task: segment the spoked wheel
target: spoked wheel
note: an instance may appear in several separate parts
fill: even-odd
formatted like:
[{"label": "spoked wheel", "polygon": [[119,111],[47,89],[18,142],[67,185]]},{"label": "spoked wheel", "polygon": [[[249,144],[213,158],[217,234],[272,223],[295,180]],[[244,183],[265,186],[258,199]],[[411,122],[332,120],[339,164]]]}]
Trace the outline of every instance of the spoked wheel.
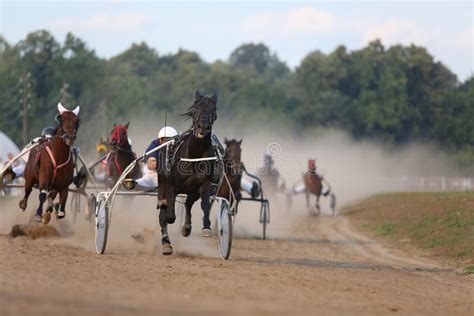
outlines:
[{"label": "spoked wheel", "polygon": [[221,257],[226,261],[230,256],[232,241],[232,216],[230,212],[230,208],[229,203],[226,199],[220,199],[218,205],[217,217],[218,233],[218,240],[219,250]]},{"label": "spoked wheel", "polygon": [[262,202],[260,212],[260,222],[262,225],[262,237],[264,241],[266,238],[266,231],[267,225],[270,221],[269,205],[268,202]]},{"label": "spoked wheel", "polygon": [[97,199],[95,195],[93,194],[91,194],[88,199],[87,207],[86,212],[86,219],[90,221],[93,217],[95,213],[97,204]]},{"label": "spoked wheel", "polygon": [[106,202],[105,197],[101,197],[96,206],[95,213],[95,217],[96,223],[95,232],[96,252],[99,254],[103,254],[105,251],[107,240],[109,224],[109,208]]},{"label": "spoked wheel", "polygon": [[73,223],[75,223],[77,218],[77,215],[80,211],[81,206],[80,199],[80,194],[76,193],[73,193],[71,199],[70,209],[72,210],[73,216]]},{"label": "spoked wheel", "polygon": [[330,197],[330,206],[332,211],[332,215],[335,216],[336,204],[336,198],[335,194],[331,194]]},{"label": "spoked wheel", "polygon": [[290,211],[290,210],[292,206],[293,200],[293,196],[291,192],[285,192],[285,197],[287,210]]}]

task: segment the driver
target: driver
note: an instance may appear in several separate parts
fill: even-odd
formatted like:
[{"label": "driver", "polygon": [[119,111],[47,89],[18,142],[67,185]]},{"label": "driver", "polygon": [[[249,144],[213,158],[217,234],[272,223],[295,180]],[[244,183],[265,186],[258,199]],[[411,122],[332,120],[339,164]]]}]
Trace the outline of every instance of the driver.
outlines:
[{"label": "driver", "polygon": [[268,188],[268,191],[273,194],[277,192],[284,192],[286,188],[285,182],[283,178],[275,166],[273,158],[271,154],[264,154],[264,165],[258,170],[261,175],[264,188]]},{"label": "driver", "polygon": [[[159,150],[146,157],[145,164],[143,171],[143,176],[138,179],[128,179],[124,180],[124,185],[127,189],[131,190],[135,188],[142,190],[158,188],[157,163],[159,156]],[[160,130],[158,134],[158,138],[154,139],[147,148],[146,153],[154,149],[167,141],[172,138],[178,135],[176,129],[170,126],[165,126]]]},{"label": "driver", "polygon": [[[19,159],[9,168],[5,171],[4,178],[7,181],[11,181],[19,177],[24,177],[25,167],[26,169],[26,163],[24,159]],[[47,127],[42,130],[41,137],[36,137],[26,146],[30,146],[37,143],[41,141],[45,141],[51,138],[56,132],[56,127]],[[10,160],[14,158],[10,153],[8,159]],[[23,157],[26,158],[26,156]]]}]

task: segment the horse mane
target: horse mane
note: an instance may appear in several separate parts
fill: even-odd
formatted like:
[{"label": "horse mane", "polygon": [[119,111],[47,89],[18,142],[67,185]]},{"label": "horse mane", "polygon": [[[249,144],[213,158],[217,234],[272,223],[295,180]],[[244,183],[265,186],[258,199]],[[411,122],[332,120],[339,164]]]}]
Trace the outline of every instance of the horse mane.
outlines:
[{"label": "horse mane", "polygon": [[179,115],[182,116],[186,117],[190,117],[192,118],[196,109],[195,108],[196,104],[197,104],[200,102],[205,100],[209,105],[209,100],[215,101],[212,96],[210,96],[204,95],[206,96],[202,96],[195,100],[193,104],[192,105],[188,107],[187,111]]}]

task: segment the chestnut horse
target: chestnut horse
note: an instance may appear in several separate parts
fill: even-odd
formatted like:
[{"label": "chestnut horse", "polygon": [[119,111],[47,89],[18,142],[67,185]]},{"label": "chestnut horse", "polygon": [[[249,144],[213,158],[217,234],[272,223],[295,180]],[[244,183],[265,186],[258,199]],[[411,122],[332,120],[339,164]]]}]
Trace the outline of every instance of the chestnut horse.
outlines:
[{"label": "chestnut horse", "polygon": [[[107,175],[108,179],[105,181],[110,188],[117,182],[123,171],[132,161],[136,159],[136,154],[133,152],[131,144],[129,143],[128,132],[129,122],[124,125],[118,125],[114,123],[108,142],[109,152],[105,159],[107,168]],[[138,164],[130,173],[126,178],[141,178],[141,172]],[[113,183],[107,183],[110,179]]]},{"label": "chestnut horse", "polygon": [[[304,191],[306,198],[306,203],[308,208],[310,208],[310,194],[316,195],[316,215],[320,215],[320,206],[319,202],[323,187],[323,176],[316,173],[316,164],[314,159],[308,159],[308,171],[303,174]],[[329,190],[323,195],[327,196],[329,193],[330,187]]]},{"label": "chestnut horse", "polygon": [[[79,107],[70,112],[59,103],[58,106],[59,113],[56,117],[58,124],[55,134],[48,140],[30,152],[25,170],[25,194],[19,205],[23,211],[26,210],[28,198],[34,186],[37,185],[40,192],[39,199],[40,203],[35,215],[34,220],[46,224],[50,222],[53,200],[59,192],[59,200],[60,210],[57,209],[57,218],[61,219],[65,217],[65,207],[67,199],[69,185],[73,182],[74,164],[72,157],[71,146],[76,138],[76,134],[79,127],[79,120],[77,116],[79,113]],[[48,211],[43,214],[43,205],[48,197]]]}]

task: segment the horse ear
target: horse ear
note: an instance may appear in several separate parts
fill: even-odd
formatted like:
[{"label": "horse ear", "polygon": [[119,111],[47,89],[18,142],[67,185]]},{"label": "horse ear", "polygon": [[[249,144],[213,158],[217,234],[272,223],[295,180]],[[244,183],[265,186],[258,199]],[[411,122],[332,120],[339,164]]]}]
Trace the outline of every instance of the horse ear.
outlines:
[{"label": "horse ear", "polygon": [[217,95],[215,91],[212,96],[211,97],[211,98],[214,102],[215,104],[217,101]]},{"label": "horse ear", "polygon": [[80,110],[80,106],[76,106],[76,108],[72,111],[77,117],[78,115]]},{"label": "horse ear", "polygon": [[243,139],[242,139],[238,142],[239,146],[242,144]]},{"label": "horse ear", "polygon": [[228,140],[225,136],[224,141],[224,142],[227,146],[228,144]]},{"label": "horse ear", "polygon": [[128,129],[130,122],[129,120],[125,126],[126,129]]},{"label": "horse ear", "polygon": [[202,98],[203,97],[198,89],[197,91],[196,89],[195,95],[195,99],[196,101]]},{"label": "horse ear", "polygon": [[69,111],[59,102],[57,106],[59,113],[62,114],[64,112]]}]

